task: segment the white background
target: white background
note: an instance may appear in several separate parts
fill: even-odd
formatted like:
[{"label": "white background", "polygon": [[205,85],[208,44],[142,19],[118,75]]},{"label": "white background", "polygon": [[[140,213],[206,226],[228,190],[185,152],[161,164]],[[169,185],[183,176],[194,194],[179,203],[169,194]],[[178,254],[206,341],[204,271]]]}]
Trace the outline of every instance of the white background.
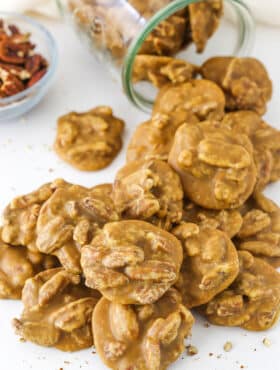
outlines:
[{"label": "white background", "polygon": [[[62,23],[44,21],[56,38],[60,52],[60,61],[55,83],[42,103],[25,117],[12,122],[0,122],[0,210],[16,195],[31,191],[43,183],[58,177],[62,177],[69,181],[89,186],[113,180],[116,171],[124,162],[125,149],[112,165],[105,170],[95,173],[81,173],[61,161],[51,149],[54,140],[57,117],[71,110],[83,111],[100,104],[112,106],[116,114],[126,120],[127,127],[125,135],[126,142],[137,124],[145,120],[147,116],[133,108],[122,94],[119,86],[113,82],[100,65],[99,67],[82,46],[70,29]],[[237,328],[204,327],[203,322],[198,318],[191,341],[199,350],[198,355],[193,357],[184,356],[171,369],[178,370],[237,370],[243,365],[245,369],[258,370],[266,369],[273,370],[280,370],[279,352],[280,340],[280,326],[265,333],[250,333]],[[21,343],[14,334],[10,324],[11,318],[20,316],[21,306],[20,302],[0,301],[0,370],[60,370],[75,370],[82,369],[101,370],[106,368],[91,350],[71,354],[67,354],[51,349],[41,348],[29,343]],[[274,82],[274,96],[266,116],[267,121],[279,128],[280,108],[280,29],[259,26],[257,30],[257,42],[253,53],[266,64]],[[279,185],[274,185],[268,190],[268,194],[280,204]],[[229,353],[223,352],[223,344],[228,340],[233,343],[233,350]],[[265,336],[271,341],[271,347],[267,348],[261,343]]]}]

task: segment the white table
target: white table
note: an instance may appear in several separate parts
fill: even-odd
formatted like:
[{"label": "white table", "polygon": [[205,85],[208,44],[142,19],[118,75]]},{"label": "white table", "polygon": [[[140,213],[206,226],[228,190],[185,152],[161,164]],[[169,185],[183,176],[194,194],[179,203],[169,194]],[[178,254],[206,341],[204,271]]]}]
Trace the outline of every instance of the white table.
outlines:
[{"label": "white table", "polygon": [[[89,186],[112,181],[117,170],[124,162],[125,149],[110,167],[105,170],[94,173],[82,173],[72,168],[60,160],[52,150],[56,127],[56,118],[70,110],[83,111],[100,104],[112,106],[116,114],[126,120],[127,126],[125,136],[127,141],[137,124],[145,120],[148,117],[131,106],[121,92],[119,86],[114,83],[102,67],[98,66],[93,59],[79,42],[71,29],[63,24],[47,21],[45,22],[56,38],[60,49],[60,61],[55,83],[42,103],[26,116],[13,122],[0,123],[0,210],[15,196],[30,191],[57,177],[62,177],[69,181]],[[180,360],[171,368],[175,370],[189,369],[194,370],[236,370],[242,368],[254,370],[280,370],[278,351],[280,344],[280,326],[265,333],[250,333],[237,328],[204,327],[202,320],[198,318],[194,328],[191,343],[199,348],[199,354],[193,357],[183,356],[184,360]],[[11,319],[19,316],[22,307],[20,302],[0,301],[0,370],[60,370],[76,370],[81,369],[102,370],[106,368],[91,350],[70,354],[63,353],[52,349],[41,348],[30,343],[21,343],[14,334],[10,324]],[[280,29],[266,28],[259,26],[257,30],[257,41],[254,54],[266,63],[274,83],[274,96],[266,116],[267,120],[280,128],[280,72],[279,68],[280,56]],[[280,204],[279,185],[272,185],[267,193]],[[223,350],[223,345],[228,340],[233,343],[233,350],[227,354]],[[271,347],[267,348],[261,343],[265,336],[271,341]]]}]

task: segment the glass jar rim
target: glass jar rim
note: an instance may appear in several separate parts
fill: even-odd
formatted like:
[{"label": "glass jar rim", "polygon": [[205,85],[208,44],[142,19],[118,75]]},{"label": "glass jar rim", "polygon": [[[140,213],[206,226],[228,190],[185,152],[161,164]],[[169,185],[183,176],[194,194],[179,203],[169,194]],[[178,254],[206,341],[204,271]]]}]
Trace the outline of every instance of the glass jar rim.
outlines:
[{"label": "glass jar rim", "polygon": [[[124,91],[131,103],[142,110],[149,113],[152,108],[153,102],[144,98],[135,90],[132,78],[134,61],[143,43],[147,37],[154,29],[158,24],[169,17],[173,14],[191,4],[202,0],[175,0],[159,11],[150,19],[130,46],[124,61],[122,72],[122,83]],[[239,31],[239,42],[237,48],[234,53],[237,56],[249,54],[253,46],[255,38],[255,24],[253,16],[247,5],[241,0],[223,0],[225,1],[233,6],[238,16],[240,30]]]}]

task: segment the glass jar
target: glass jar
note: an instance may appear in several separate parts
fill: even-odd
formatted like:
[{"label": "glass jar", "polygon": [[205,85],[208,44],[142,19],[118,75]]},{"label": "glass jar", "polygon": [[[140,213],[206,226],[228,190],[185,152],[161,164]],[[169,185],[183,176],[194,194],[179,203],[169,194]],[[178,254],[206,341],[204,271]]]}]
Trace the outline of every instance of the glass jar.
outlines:
[{"label": "glass jar", "polygon": [[[138,53],[144,54],[169,55],[185,60],[191,63],[198,64],[213,56],[224,55],[244,56],[249,54],[254,42],[255,29],[253,18],[247,6],[240,0],[224,0],[223,11],[219,26],[209,39],[202,54],[203,47],[196,45],[200,53],[196,52],[195,46],[190,40],[191,36],[190,29],[179,20],[184,15],[187,24],[189,13],[188,7],[195,3],[203,3],[200,0],[93,0],[58,0],[60,7],[66,9],[69,16],[80,36],[88,44],[94,55],[105,66],[122,85],[124,91],[130,101],[142,110],[149,112],[152,107],[157,91],[151,83],[143,82],[135,83],[133,79],[133,66]],[[204,0],[209,4],[219,4],[223,0]],[[151,43],[152,38],[160,32],[160,37]]]}]

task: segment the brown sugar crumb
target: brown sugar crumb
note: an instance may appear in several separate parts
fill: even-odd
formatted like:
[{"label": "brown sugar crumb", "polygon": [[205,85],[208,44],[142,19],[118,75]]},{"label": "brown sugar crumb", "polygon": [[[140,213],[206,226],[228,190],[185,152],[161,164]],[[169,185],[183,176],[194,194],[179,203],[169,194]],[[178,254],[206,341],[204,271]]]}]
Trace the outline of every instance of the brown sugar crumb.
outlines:
[{"label": "brown sugar crumb", "polygon": [[213,355],[213,353],[209,353],[209,357],[212,357]]},{"label": "brown sugar crumb", "polygon": [[22,337],[18,340],[22,343],[25,343],[27,341]]},{"label": "brown sugar crumb", "polygon": [[270,347],[271,345],[271,343],[269,339],[265,337],[262,342],[266,347]]},{"label": "brown sugar crumb", "polygon": [[196,356],[194,355],[198,354],[198,350],[195,346],[191,345],[190,345],[186,347],[187,351],[187,354],[190,356]]},{"label": "brown sugar crumb", "polygon": [[71,363],[68,361],[64,361],[64,364],[68,364],[67,365]]},{"label": "brown sugar crumb", "polygon": [[225,352],[230,352],[232,350],[232,346],[233,347],[231,342],[227,341],[224,345],[223,348]]},{"label": "brown sugar crumb", "polygon": [[210,326],[211,325],[207,322],[206,322],[202,325],[206,328],[209,328]]}]

